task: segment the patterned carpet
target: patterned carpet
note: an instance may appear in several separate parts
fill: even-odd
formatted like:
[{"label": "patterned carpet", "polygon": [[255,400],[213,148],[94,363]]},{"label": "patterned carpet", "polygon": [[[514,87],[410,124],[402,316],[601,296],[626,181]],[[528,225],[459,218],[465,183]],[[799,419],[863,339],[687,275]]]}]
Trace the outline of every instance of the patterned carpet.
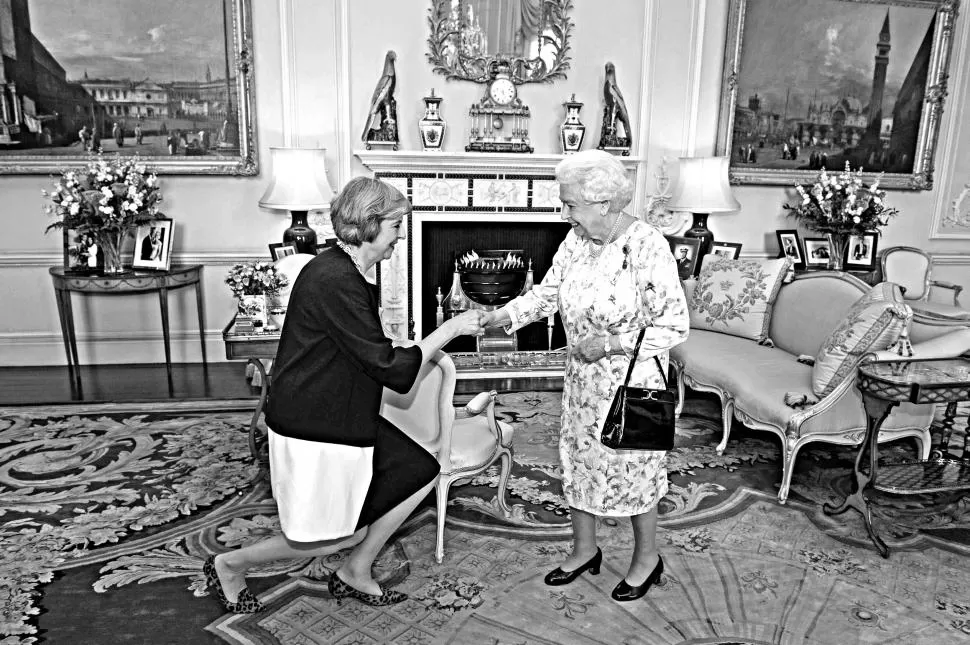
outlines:
[{"label": "patterned carpet", "polygon": [[[501,394],[500,414],[515,426],[516,459],[509,497],[515,513],[506,519],[494,503],[496,471],[453,489],[443,564],[434,563],[434,510],[428,506],[413,516],[378,560],[377,578],[412,595],[406,604],[377,609],[350,600],[338,605],[326,590],[326,578],[343,557],[277,563],[253,574],[250,585],[269,608],[256,616],[226,616],[203,588],[201,564],[206,555],[263,539],[278,527],[274,504],[257,468],[249,462],[245,431],[251,414],[251,402],[0,408],[0,641],[0,645],[19,643],[403,643],[484,643],[494,645],[545,643],[813,644],[818,643],[967,643],[970,635],[970,498],[880,498],[874,512],[877,529],[894,550],[889,560],[881,559],[870,545],[856,512],[829,519],[819,508],[848,489],[853,452],[819,445],[801,452],[788,505],[776,503],[779,451],[774,436],[737,429],[724,456],[712,450],[720,435],[717,401],[691,397],[678,426],[678,447],[669,454],[670,492],[662,502],[660,540],[667,567],[661,584],[639,602],[619,604],[608,593],[624,573],[633,549],[629,522],[600,521],[598,532],[605,556],[603,572],[561,588],[545,587],[541,578],[568,550],[568,516],[561,497],[557,466],[558,393]],[[884,451],[889,460],[912,457],[914,448],[906,442]]]}]

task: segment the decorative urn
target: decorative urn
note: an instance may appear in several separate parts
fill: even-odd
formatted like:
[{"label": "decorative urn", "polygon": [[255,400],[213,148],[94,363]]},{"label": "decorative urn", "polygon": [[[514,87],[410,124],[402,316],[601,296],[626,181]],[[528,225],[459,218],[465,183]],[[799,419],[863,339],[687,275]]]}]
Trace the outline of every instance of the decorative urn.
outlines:
[{"label": "decorative urn", "polygon": [[432,88],[430,96],[424,97],[425,109],[424,117],[419,120],[419,128],[422,145],[425,151],[440,151],[446,127],[446,122],[440,117],[439,110],[439,105],[442,99],[441,97],[436,97]]},{"label": "decorative urn", "polygon": [[571,154],[580,150],[585,136],[586,127],[579,119],[579,114],[583,104],[582,102],[577,102],[573,93],[570,100],[563,103],[566,110],[566,116],[565,120],[560,127],[561,141],[561,145],[563,154]]}]

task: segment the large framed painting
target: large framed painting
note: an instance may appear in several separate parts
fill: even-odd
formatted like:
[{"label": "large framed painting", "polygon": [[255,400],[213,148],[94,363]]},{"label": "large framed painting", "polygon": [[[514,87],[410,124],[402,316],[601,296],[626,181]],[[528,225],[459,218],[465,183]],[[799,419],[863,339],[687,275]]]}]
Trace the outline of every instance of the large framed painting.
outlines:
[{"label": "large framed painting", "polygon": [[732,183],[788,185],[813,181],[820,169],[842,170],[848,161],[854,170],[863,167],[867,183],[883,172],[882,187],[928,191],[932,186],[933,164],[947,84],[953,25],[959,0],[730,0],[717,139],[717,155],[729,156]]},{"label": "large framed painting", "polygon": [[92,153],[134,155],[147,159],[159,173],[253,175],[258,171],[257,157],[250,0],[19,0],[0,3],[0,174],[54,174],[73,164],[81,165]]}]

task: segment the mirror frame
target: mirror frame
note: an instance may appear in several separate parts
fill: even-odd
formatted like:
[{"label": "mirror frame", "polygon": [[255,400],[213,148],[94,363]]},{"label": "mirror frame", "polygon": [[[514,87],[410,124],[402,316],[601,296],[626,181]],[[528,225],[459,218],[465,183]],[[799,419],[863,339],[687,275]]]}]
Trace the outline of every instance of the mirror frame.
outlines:
[{"label": "mirror frame", "polygon": [[[258,163],[254,91],[252,19],[250,0],[223,0],[231,9],[231,37],[225,38],[230,64],[234,66],[235,76],[234,87],[237,99],[234,112],[238,125],[239,148],[237,153],[193,156],[137,155],[158,174],[185,175],[199,174],[253,176],[258,174]],[[88,163],[94,157],[90,154],[64,155],[43,155],[34,153],[28,148],[13,154],[0,156],[0,175],[59,174],[66,168]],[[213,26],[217,38],[224,38],[222,25]]]},{"label": "mirror frame", "polygon": [[565,71],[570,68],[570,39],[574,24],[567,14],[572,8],[572,0],[541,0],[550,6],[552,18],[556,21],[550,26],[556,38],[545,37],[546,44],[553,44],[558,50],[555,64],[540,75],[529,75],[528,71],[538,68],[542,59],[538,57],[530,59],[519,57],[510,58],[496,54],[472,57],[463,56],[460,51],[455,65],[449,65],[444,52],[444,44],[448,37],[458,33],[454,30],[448,31],[446,25],[447,17],[439,18],[441,7],[450,7],[450,0],[432,0],[428,14],[429,36],[427,41],[429,49],[427,59],[433,66],[433,70],[449,79],[466,80],[478,83],[485,83],[492,79],[488,69],[498,60],[509,62],[513,82],[517,84],[534,83],[549,83],[559,78],[566,78]]}]

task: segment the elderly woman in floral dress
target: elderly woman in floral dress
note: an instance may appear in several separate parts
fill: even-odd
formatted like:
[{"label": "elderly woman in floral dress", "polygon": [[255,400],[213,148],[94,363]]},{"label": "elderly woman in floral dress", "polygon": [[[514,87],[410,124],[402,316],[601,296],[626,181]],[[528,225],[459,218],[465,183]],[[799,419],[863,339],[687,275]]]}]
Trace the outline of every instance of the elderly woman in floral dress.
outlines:
[{"label": "elderly woman in floral dress", "polygon": [[622,211],[631,201],[633,188],[623,166],[614,156],[592,149],[567,157],[556,167],[564,218],[572,227],[554,257],[553,264],[539,285],[482,319],[486,326],[505,325],[511,331],[559,311],[564,323],[569,349],[564,381],[560,444],[564,495],[570,508],[573,530],[572,554],[544,579],[548,585],[567,585],[585,571],[598,575],[603,555],[596,542],[596,516],[631,517],[635,539],[634,554],[627,573],[613,591],[612,597],[620,602],[641,598],[660,578],[664,565],[655,543],[658,503],[667,491],[665,451],[615,451],[599,443],[601,431],[617,386],[623,383],[640,329],[646,330],[630,385],[662,389],[664,381],[652,357],[657,356],[665,366],[669,349],[688,338],[689,320],[685,298],[668,243],[659,231]]}]

